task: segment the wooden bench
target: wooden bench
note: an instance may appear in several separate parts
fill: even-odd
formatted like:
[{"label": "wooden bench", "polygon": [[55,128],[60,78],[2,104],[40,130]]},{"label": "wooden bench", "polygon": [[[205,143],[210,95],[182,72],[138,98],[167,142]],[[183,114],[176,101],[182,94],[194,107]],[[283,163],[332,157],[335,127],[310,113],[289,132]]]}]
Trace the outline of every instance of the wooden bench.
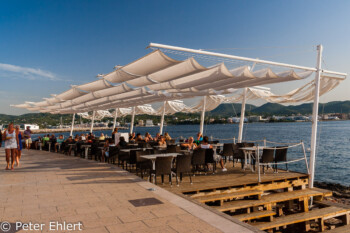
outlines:
[{"label": "wooden bench", "polygon": [[261,230],[268,230],[281,227],[287,226],[293,224],[305,222],[313,220],[319,220],[320,226],[321,231],[324,231],[324,225],[323,220],[330,218],[348,214],[350,210],[345,209],[333,206],[329,207],[327,207],[319,209],[312,210],[308,212],[293,214],[276,218],[271,222],[252,224],[256,227]]},{"label": "wooden bench", "polygon": [[271,222],[273,220],[273,216],[277,214],[274,211],[270,210],[265,210],[263,211],[257,211],[250,213],[243,214],[231,216],[238,219],[241,221],[247,221],[261,218],[268,217]]},{"label": "wooden bench", "polygon": [[220,201],[220,205],[223,205],[223,203],[226,199],[227,200],[238,198],[242,198],[252,196],[257,196],[257,199],[260,199],[263,192],[264,191],[258,190],[249,190],[247,191],[239,191],[227,193],[223,193],[211,195],[207,195],[198,197],[195,197],[194,199],[202,203]]},{"label": "wooden bench", "polygon": [[[271,210],[271,205],[276,203],[281,202],[292,200],[304,200],[305,205],[307,205],[307,200],[311,197],[316,197],[320,199],[326,196],[331,196],[332,192],[328,190],[324,190],[316,188],[311,189],[307,189],[288,192],[276,193],[262,196],[260,200],[239,200],[225,203],[221,206],[214,206],[213,208],[222,212],[227,211],[234,211],[240,209],[248,208],[256,206],[262,206],[262,205],[266,206],[267,210]],[[306,212],[309,207],[304,206]]]}]

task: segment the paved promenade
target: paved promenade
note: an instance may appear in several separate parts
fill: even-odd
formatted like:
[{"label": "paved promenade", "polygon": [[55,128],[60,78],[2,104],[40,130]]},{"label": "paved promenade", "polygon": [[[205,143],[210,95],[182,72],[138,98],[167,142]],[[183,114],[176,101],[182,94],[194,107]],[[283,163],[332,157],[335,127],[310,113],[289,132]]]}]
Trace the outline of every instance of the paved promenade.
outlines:
[{"label": "paved promenade", "polygon": [[[216,214],[204,208],[141,179],[115,166],[59,154],[40,151],[24,151],[20,166],[13,171],[5,171],[4,148],[0,148],[0,222],[8,221],[14,231],[16,222],[40,224],[39,232],[50,232],[50,223],[52,230],[58,230],[70,233],[74,225],[76,233],[80,226],[83,232],[101,233],[106,232],[248,232],[253,232],[252,228],[239,225],[222,216]],[[30,226],[25,224],[20,232],[25,232]],[[61,226],[64,222],[71,223],[70,227]],[[144,198],[154,198],[141,202],[137,200]],[[152,192],[151,188],[156,188]]]}]

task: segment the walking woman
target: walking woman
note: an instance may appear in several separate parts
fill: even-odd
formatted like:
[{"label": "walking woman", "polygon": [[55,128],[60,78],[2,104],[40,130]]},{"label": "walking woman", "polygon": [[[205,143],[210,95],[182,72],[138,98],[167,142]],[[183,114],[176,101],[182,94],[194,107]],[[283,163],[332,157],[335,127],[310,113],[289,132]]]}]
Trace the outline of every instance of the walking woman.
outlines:
[{"label": "walking woman", "polygon": [[14,123],[10,123],[8,127],[3,134],[3,140],[5,141],[5,145],[6,159],[7,165],[6,170],[9,170],[10,168],[10,155],[11,157],[11,170],[15,169],[14,168],[14,165],[16,153],[16,151],[19,147],[19,144],[18,135],[15,130],[13,124]]},{"label": "walking woman", "polygon": [[21,131],[20,133],[20,129],[19,125],[16,125],[15,129],[16,131],[17,136],[18,134],[18,140],[19,146],[17,150],[16,159],[16,166],[19,167],[19,161],[21,158],[21,153],[23,148],[22,141],[23,136]]}]

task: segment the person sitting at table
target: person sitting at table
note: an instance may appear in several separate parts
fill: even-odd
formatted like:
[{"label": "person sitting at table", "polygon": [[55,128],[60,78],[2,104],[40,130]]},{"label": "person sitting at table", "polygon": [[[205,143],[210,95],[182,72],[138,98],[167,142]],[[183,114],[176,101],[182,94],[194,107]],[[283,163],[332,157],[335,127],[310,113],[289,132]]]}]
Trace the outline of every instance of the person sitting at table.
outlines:
[{"label": "person sitting at table", "polygon": [[137,133],[135,141],[138,142],[144,141],[143,140],[143,139],[140,133]]},{"label": "person sitting at table", "polygon": [[38,137],[34,142],[34,146],[37,151],[39,144],[40,143],[42,143],[42,139],[39,135]]},{"label": "person sitting at table", "polygon": [[155,137],[152,139],[156,142],[157,142],[161,139],[160,134],[161,133],[157,133]]},{"label": "person sitting at table", "polygon": [[147,132],[146,131],[145,136],[144,138],[145,142],[153,141],[153,139],[151,135],[149,135],[151,134]]},{"label": "person sitting at table", "polygon": [[57,153],[59,145],[62,145],[62,143],[64,140],[64,139],[63,135],[59,135],[59,136],[56,141],[55,146],[55,152]]},{"label": "person sitting at table", "polygon": [[164,136],[161,136],[159,142],[158,140],[158,145],[161,147],[166,147],[167,146],[166,139]]},{"label": "person sitting at table", "polygon": [[136,135],[134,131],[132,134],[129,134],[129,141],[133,141],[136,140]]},{"label": "person sitting at table", "polygon": [[99,140],[105,140],[105,137],[103,133],[102,132],[99,138]]},{"label": "person sitting at table", "polygon": [[170,141],[172,139],[168,133],[166,132],[165,131],[164,136],[166,141]]},{"label": "person sitting at table", "polygon": [[107,139],[109,140],[106,140],[102,150],[102,155],[101,162],[105,162],[105,157],[109,157],[109,147],[112,142],[112,139]]},{"label": "person sitting at table", "polygon": [[120,149],[128,147],[127,146],[127,142],[126,142],[124,137],[121,136],[119,139],[119,144],[118,142],[117,147]]},{"label": "person sitting at table", "polygon": [[50,141],[50,137],[48,133],[47,135],[44,136],[42,140],[43,142],[43,146],[46,150],[46,147],[48,150],[48,142]]},{"label": "person sitting at table", "polygon": [[84,142],[86,139],[85,134],[81,134],[81,138]]},{"label": "person sitting at table", "polygon": [[203,140],[203,136],[201,132],[198,132],[197,135],[195,142],[197,145],[200,145]]},{"label": "person sitting at table", "polygon": [[181,146],[186,148],[190,150],[192,150],[196,148],[198,146],[196,145],[198,144],[194,143],[194,139],[193,137],[189,137],[186,143],[182,143]]},{"label": "person sitting at table", "polygon": [[[208,149],[213,149],[213,146],[209,144],[209,140],[208,136],[204,136],[202,142],[197,148]],[[227,168],[225,168],[223,160],[221,156],[215,153],[214,152],[213,159],[216,162],[220,162],[221,168],[222,166],[222,171],[225,172],[227,171]]]}]

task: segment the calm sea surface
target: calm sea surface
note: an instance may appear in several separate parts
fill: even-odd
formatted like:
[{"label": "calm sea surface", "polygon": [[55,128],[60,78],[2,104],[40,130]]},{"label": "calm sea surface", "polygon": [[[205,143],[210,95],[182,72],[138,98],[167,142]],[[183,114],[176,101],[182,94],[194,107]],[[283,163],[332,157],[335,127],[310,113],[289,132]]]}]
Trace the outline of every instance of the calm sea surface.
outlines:
[{"label": "calm sea surface", "polygon": [[[316,171],[315,180],[320,181],[339,183],[350,186],[350,121],[331,121],[329,122],[319,122],[318,135],[318,146],[316,162]],[[284,143],[298,143],[301,139],[304,143],[307,151],[307,157],[309,160],[309,152],[311,132],[311,122],[294,122],[292,123],[253,123],[245,124],[243,139],[255,141],[265,138],[269,141]],[[204,135],[215,138],[222,139],[221,142],[232,142],[232,140],[222,140],[237,137],[238,133],[238,124],[227,124],[225,125],[206,125],[204,131]],[[163,132],[168,132],[173,138],[182,136],[184,137],[195,136],[199,129],[199,125],[178,125],[174,126],[165,126]],[[288,150],[288,156],[289,160],[297,159],[304,157],[302,148],[299,146]],[[159,131],[159,127],[135,127],[135,132],[143,135],[148,132],[154,135]],[[306,172],[306,168],[304,160],[289,165],[290,170]],[[100,135],[101,131],[94,131],[95,135]],[[103,131],[106,135],[111,135],[111,132]],[[120,132],[128,132],[128,130],[123,130]],[[64,133],[66,137],[70,133]],[[267,145],[277,145],[271,143]],[[259,142],[260,146],[264,143]],[[36,134],[33,138],[38,137]]]}]

